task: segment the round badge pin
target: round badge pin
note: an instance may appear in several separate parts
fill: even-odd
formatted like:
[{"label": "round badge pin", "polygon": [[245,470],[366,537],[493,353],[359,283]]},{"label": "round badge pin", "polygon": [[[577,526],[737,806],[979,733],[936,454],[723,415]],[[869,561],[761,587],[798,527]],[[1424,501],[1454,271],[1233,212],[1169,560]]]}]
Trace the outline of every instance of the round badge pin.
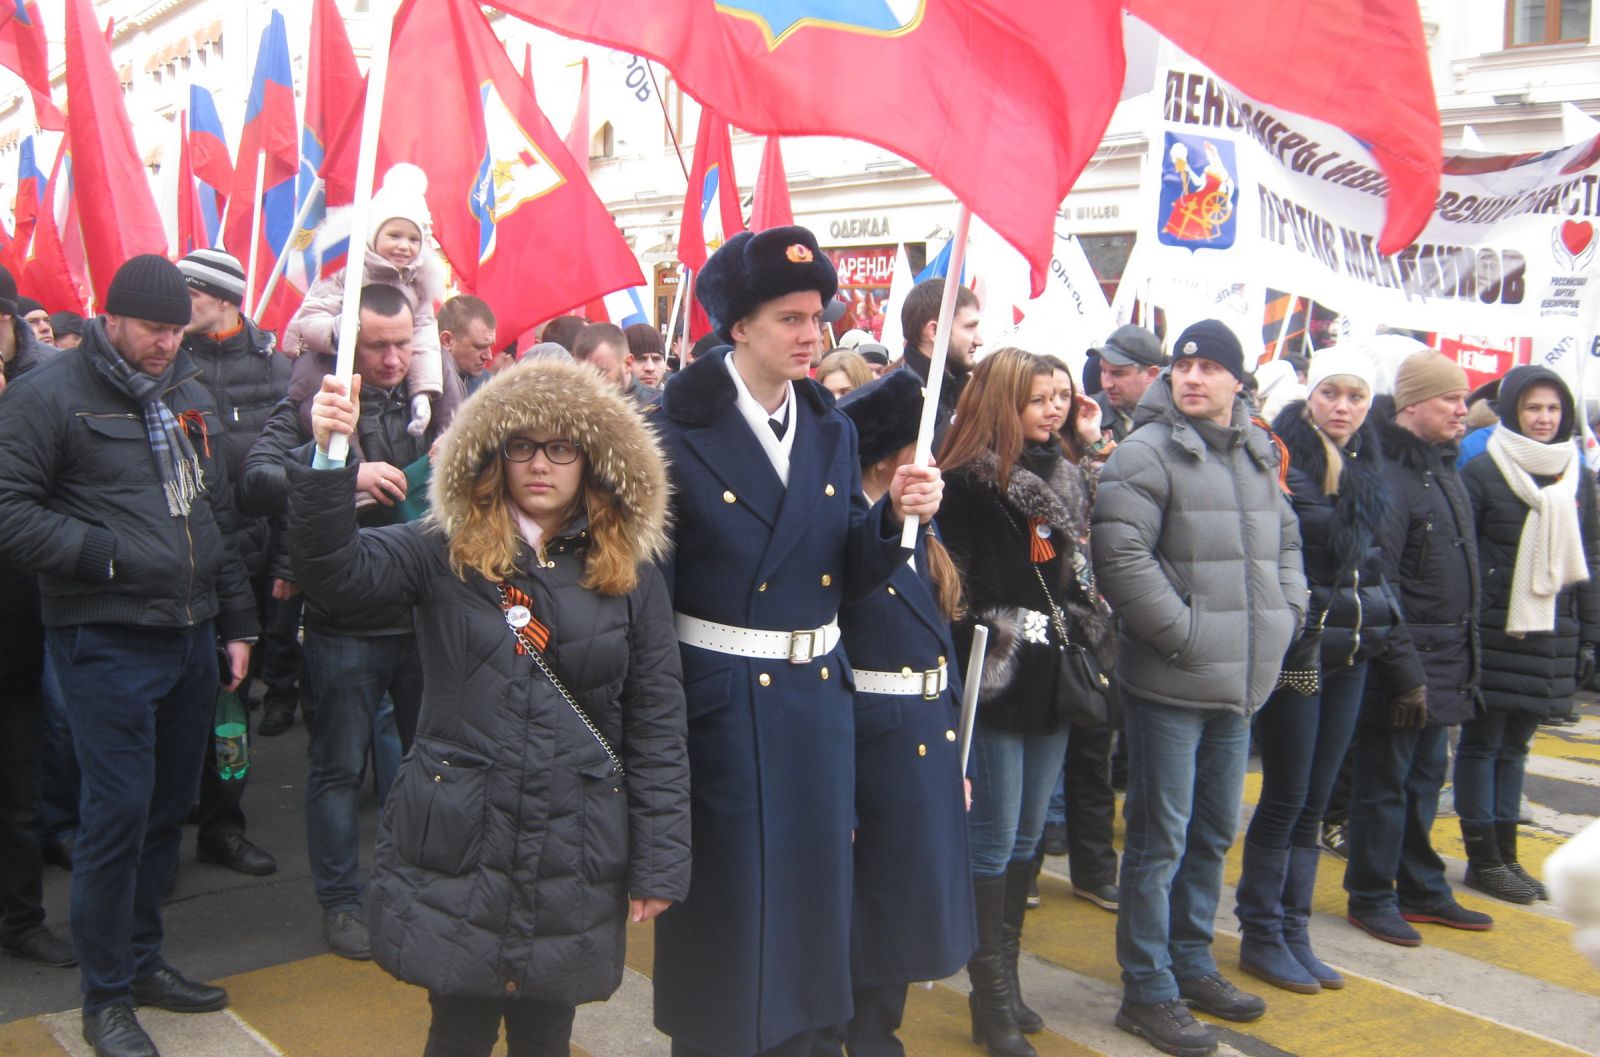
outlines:
[{"label": "round badge pin", "polygon": [[519,630],[527,626],[532,620],[531,611],[525,606],[517,605],[508,609],[505,615],[506,621],[511,628]]},{"label": "round badge pin", "polygon": [[1052,533],[1052,528],[1048,524],[1040,523],[1035,530],[1037,536],[1042,539],[1048,539]]}]

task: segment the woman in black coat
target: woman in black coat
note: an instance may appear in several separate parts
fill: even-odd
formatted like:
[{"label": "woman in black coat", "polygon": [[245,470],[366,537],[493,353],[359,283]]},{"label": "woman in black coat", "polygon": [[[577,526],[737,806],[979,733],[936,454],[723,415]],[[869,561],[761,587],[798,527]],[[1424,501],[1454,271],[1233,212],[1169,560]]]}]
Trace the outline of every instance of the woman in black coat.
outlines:
[{"label": "woman in black coat", "polygon": [[[575,1004],[607,998],[621,983],[627,917],[646,921],[686,895],[689,873],[688,772],[679,656],[664,584],[652,562],[666,550],[667,476],[655,441],[631,406],[582,364],[539,361],[508,368],[465,404],[436,454],[431,485],[432,516],[424,522],[357,531],[353,470],[293,465],[289,543],[299,582],[328,607],[412,604],[425,681],[418,733],[384,808],[375,856],[371,930],[374,958],[396,977],[427,988],[434,1014],[424,1057],[488,1057],[504,1018],[511,1057],[566,1053]],[[357,406],[330,375],[312,409],[320,466],[329,436],[354,431]]]},{"label": "woman in black coat", "polygon": [[1320,672],[1315,682],[1284,680],[1256,716],[1255,734],[1262,751],[1262,792],[1245,837],[1236,911],[1242,930],[1240,969],[1281,988],[1306,994],[1344,986],[1343,977],[1314,956],[1307,932],[1318,862],[1320,821],[1360,714],[1369,659],[1384,649],[1410,649],[1396,601],[1379,567],[1378,534],[1393,501],[1384,474],[1381,447],[1368,416],[1373,390],[1374,367],[1362,353],[1340,347],[1318,353],[1309,370],[1307,399],[1286,405],[1272,426],[1288,450],[1288,489],[1299,522],[1305,572],[1311,593],[1306,627],[1321,630],[1320,656],[1300,672]]},{"label": "woman in black coat", "polygon": [[[937,523],[961,575],[969,612],[953,628],[958,657],[966,655],[977,623],[991,628],[972,746],[973,806],[968,825],[980,946],[968,964],[974,1037],[998,1057],[1033,1057],[1034,1050],[1020,1033],[1042,1030],[1043,1021],[1020,1000],[1016,969],[1027,891],[1052,789],[1062,768],[1071,708],[1059,681],[1062,639],[1054,611],[1060,611],[1069,637],[1100,647],[1109,639],[1110,618],[1095,594],[1088,562],[1088,480],[1057,430],[1063,424],[1049,362],[1013,347],[989,354],[972,372],[940,451],[946,489]],[[1080,444],[1099,440],[1098,406],[1086,401],[1075,420]]]},{"label": "woman in black coat", "polygon": [[1486,450],[1461,471],[1475,513],[1481,586],[1480,636],[1483,713],[1462,726],[1455,767],[1455,801],[1468,856],[1465,884],[1499,898],[1522,905],[1545,897],[1543,886],[1518,863],[1517,830],[1526,760],[1539,720],[1565,711],[1574,691],[1594,670],[1596,643],[1600,641],[1600,588],[1594,573],[1600,558],[1600,514],[1597,510],[1595,482],[1574,439],[1577,422],[1573,398],[1558,374],[1541,366],[1516,367],[1501,380],[1497,399],[1502,421],[1491,435]]}]

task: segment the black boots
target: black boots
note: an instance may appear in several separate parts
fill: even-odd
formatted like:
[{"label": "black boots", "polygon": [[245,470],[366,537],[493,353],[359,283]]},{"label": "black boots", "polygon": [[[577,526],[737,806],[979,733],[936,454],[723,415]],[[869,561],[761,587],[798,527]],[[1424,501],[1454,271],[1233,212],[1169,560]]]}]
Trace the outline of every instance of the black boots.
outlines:
[{"label": "black boots", "polygon": [[[1008,884],[1017,864],[1005,875],[991,878],[974,876],[973,880],[978,931],[978,946],[967,966],[972,989],[969,998],[974,1043],[986,1045],[991,1057],[1037,1057],[1036,1052],[1020,1032],[1013,1005],[1015,961],[1007,968],[1004,934]],[[1021,882],[1024,901],[1027,895],[1025,877]],[[1023,863],[1024,870],[1031,869],[1031,864]]]},{"label": "black boots", "polygon": [[1519,824],[1515,822],[1496,822],[1495,827],[1496,842],[1500,855],[1500,859],[1507,869],[1524,882],[1532,892],[1536,900],[1547,901],[1549,897],[1545,888],[1541,883],[1525,870],[1518,860],[1517,845]]},{"label": "black boots", "polygon": [[1277,987],[1294,992],[1308,994],[1319,993],[1321,986],[1287,947],[1284,938],[1285,914],[1283,899],[1291,849],[1268,848],[1245,841],[1243,856],[1243,871],[1236,890],[1237,900],[1236,913],[1242,932],[1239,965],[1242,970]]},{"label": "black boots", "polygon": [[1021,996],[1018,965],[1020,954],[1020,942],[1029,894],[1033,890],[1042,860],[1042,856],[1026,862],[1011,860],[1007,870],[1002,922],[1002,953],[1010,988],[1015,1019],[1020,1030],[1026,1035],[1041,1032],[1044,1027],[1043,1019],[1024,1003]]},{"label": "black boots", "polygon": [[[1505,901],[1518,904],[1532,904],[1537,898],[1534,889],[1503,860],[1499,831],[1504,825],[1490,822],[1472,822],[1462,818],[1460,822],[1468,860],[1464,881],[1466,886]],[[1515,855],[1516,823],[1509,823],[1512,859]]]}]

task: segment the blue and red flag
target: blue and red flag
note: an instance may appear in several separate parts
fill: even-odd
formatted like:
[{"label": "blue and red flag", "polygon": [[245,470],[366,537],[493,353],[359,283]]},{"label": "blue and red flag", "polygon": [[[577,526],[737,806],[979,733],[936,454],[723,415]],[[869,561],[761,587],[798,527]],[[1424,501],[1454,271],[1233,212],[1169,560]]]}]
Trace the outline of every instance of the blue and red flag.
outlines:
[{"label": "blue and red flag", "polygon": [[705,263],[709,255],[728,238],[745,228],[739,198],[738,183],[734,172],[729,127],[724,119],[708,107],[702,109],[695,144],[694,159],[680,225],[678,256],[685,265],[698,271]]},{"label": "blue and red flag", "polygon": [[[291,238],[295,209],[295,182],[299,165],[298,128],[285,21],[275,9],[259,45],[223,226],[223,247],[244,264],[250,282],[246,300],[259,323],[272,329],[264,317],[271,313],[254,304],[280,253]],[[249,257],[254,233],[260,233],[253,267]],[[298,302],[289,305],[283,323],[298,306]],[[258,167],[262,174],[261,188],[257,187]]]},{"label": "blue and red flag", "polygon": [[52,100],[50,84],[50,67],[44,26],[35,0],[0,0],[0,54],[0,65],[13,71],[24,80],[30,90],[39,127],[54,131],[65,130],[65,117]]},{"label": "blue and red flag", "polygon": [[57,207],[60,202],[71,203],[70,158],[64,142],[54,163],[30,239],[25,243],[19,240],[13,247],[14,274],[19,286],[52,312],[67,310],[86,315],[84,285],[64,252]]},{"label": "blue and red flag", "polygon": [[[343,191],[354,183],[354,157],[348,158],[348,171],[331,178],[323,170],[329,146],[350,116],[361,114],[366,88],[335,0],[317,0],[313,10],[296,201],[297,216],[309,198],[312,202],[299,228],[293,234],[285,281],[303,293],[319,277],[342,268],[348,251],[348,236],[318,248],[315,232],[325,218],[329,205],[348,205],[349,197],[329,199],[329,184]],[[320,174],[325,182],[319,189],[316,182]]]},{"label": "blue and red flag", "polygon": [[34,137],[30,135],[23,139],[19,148],[18,182],[14,208],[15,229],[12,237],[18,245],[24,247],[28,245],[43,202],[48,178],[37,165]]},{"label": "blue and red flag", "polygon": [[234,170],[224,131],[211,91],[197,85],[191,85],[187,135],[185,141],[192,173],[195,200],[203,225],[204,248],[216,247],[221,237],[222,217],[227,199],[227,193],[233,181]]}]

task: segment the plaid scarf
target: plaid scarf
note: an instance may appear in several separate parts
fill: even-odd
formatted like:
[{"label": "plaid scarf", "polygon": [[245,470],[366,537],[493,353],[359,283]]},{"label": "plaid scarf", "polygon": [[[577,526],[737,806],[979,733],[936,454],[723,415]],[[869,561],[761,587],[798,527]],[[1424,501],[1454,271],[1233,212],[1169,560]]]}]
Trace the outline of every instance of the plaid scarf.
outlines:
[{"label": "plaid scarf", "polygon": [[97,370],[120,391],[142,406],[149,443],[160,475],[170,514],[174,517],[188,517],[194,501],[205,488],[200,462],[179,421],[161,398],[161,393],[172,377],[171,367],[162,377],[154,377],[136,369],[118,354],[103,334],[85,343]]}]

